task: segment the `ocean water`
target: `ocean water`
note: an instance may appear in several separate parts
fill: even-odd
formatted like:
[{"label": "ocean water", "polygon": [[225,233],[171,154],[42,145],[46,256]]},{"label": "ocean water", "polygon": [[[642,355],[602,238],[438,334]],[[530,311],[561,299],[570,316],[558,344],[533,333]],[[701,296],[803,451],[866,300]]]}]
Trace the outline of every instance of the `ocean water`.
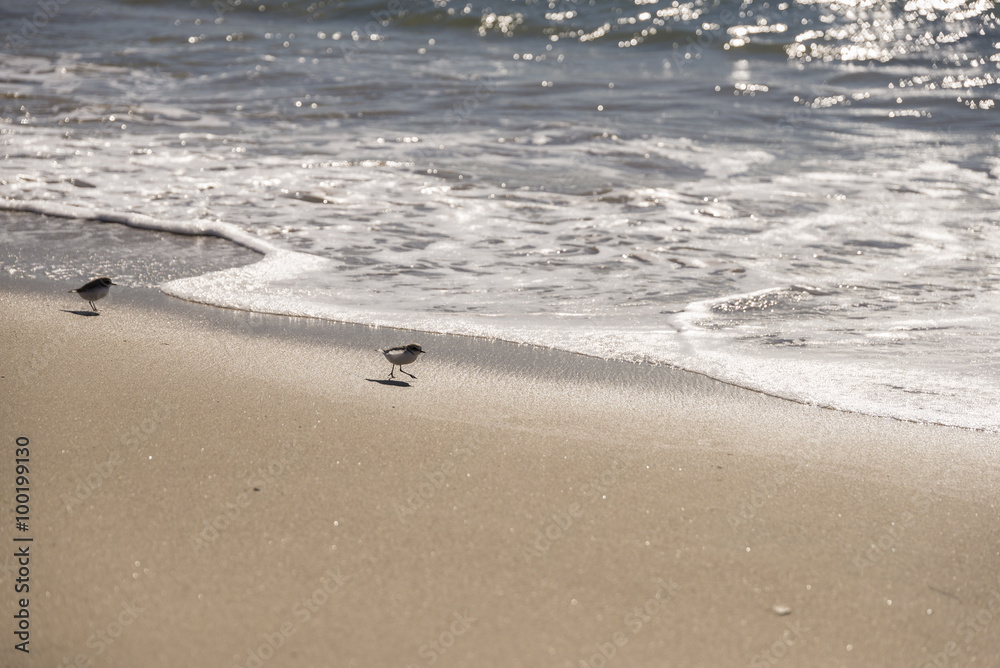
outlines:
[{"label": "ocean water", "polygon": [[[30,225],[0,227],[0,266],[11,275],[90,279],[96,251],[109,245],[108,224],[139,230],[117,240],[121,259],[100,268],[125,285],[157,285],[169,295],[225,307],[512,340],[634,363],[670,364],[792,400],[873,415],[1000,431],[1000,88],[1000,13],[993,2],[826,0],[792,2],[641,0],[529,1],[319,0],[40,0],[0,6],[0,74],[2,78],[0,208],[43,215]],[[139,269],[127,250],[141,244],[158,259]]]}]

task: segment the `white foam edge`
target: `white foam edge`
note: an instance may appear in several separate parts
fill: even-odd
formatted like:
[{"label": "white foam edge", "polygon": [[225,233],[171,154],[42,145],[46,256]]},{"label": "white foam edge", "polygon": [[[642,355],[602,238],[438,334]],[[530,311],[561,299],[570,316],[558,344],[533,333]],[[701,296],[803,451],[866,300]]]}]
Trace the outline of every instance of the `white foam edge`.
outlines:
[{"label": "white foam edge", "polygon": [[22,200],[6,198],[0,200],[0,209],[10,211],[20,211],[64,218],[76,218],[120,224],[136,228],[193,236],[210,236],[222,238],[264,255],[279,251],[278,247],[264,239],[251,234],[233,224],[215,220],[203,220],[187,221],[158,219],[141,213],[108,211],[86,206],[66,204],[52,201]]}]

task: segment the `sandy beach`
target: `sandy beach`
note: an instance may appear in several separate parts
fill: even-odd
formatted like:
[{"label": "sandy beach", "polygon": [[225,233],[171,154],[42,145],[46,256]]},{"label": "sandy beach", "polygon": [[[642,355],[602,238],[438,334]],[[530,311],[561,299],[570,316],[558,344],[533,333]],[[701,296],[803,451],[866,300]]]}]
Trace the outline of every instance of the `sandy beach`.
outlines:
[{"label": "sandy beach", "polygon": [[[0,419],[3,447],[2,666],[214,667],[548,666],[1000,666],[1000,437],[990,434],[848,414],[783,401],[666,367],[628,365],[506,343],[237,312],[183,302],[150,290],[119,288],[99,304],[99,317],[61,283],[0,280]],[[412,341],[429,352],[393,383],[379,349]],[[15,529],[17,443],[26,444],[30,502],[26,532]],[[30,592],[17,594],[18,550],[29,545]],[[16,649],[19,612],[29,610],[27,654]]]}]

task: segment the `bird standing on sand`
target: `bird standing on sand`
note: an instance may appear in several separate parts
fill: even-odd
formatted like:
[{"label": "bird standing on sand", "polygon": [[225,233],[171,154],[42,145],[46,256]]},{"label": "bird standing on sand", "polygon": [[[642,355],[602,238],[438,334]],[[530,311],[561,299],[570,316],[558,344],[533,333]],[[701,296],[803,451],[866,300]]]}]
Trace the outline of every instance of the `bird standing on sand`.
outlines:
[{"label": "bird standing on sand", "polygon": [[402,366],[416,361],[420,354],[424,354],[425,352],[420,345],[411,343],[405,346],[401,346],[382,350],[383,355],[393,365],[389,377],[394,379],[394,372],[395,366],[400,366],[400,371],[416,380],[415,376],[403,370]]},{"label": "bird standing on sand", "polygon": [[116,285],[109,277],[100,277],[87,283],[80,288],[68,291],[78,293],[80,297],[89,303],[94,312],[98,312],[94,302],[103,298],[108,295],[110,286]]}]

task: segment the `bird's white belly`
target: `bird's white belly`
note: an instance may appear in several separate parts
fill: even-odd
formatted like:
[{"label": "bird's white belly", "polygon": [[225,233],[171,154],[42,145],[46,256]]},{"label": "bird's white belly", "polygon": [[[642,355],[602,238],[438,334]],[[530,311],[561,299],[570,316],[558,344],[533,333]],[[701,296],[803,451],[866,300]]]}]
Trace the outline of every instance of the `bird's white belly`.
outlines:
[{"label": "bird's white belly", "polygon": [[385,353],[385,357],[393,364],[398,365],[403,365],[411,363],[416,359],[415,355],[407,351],[399,351],[397,352],[391,352]]}]

